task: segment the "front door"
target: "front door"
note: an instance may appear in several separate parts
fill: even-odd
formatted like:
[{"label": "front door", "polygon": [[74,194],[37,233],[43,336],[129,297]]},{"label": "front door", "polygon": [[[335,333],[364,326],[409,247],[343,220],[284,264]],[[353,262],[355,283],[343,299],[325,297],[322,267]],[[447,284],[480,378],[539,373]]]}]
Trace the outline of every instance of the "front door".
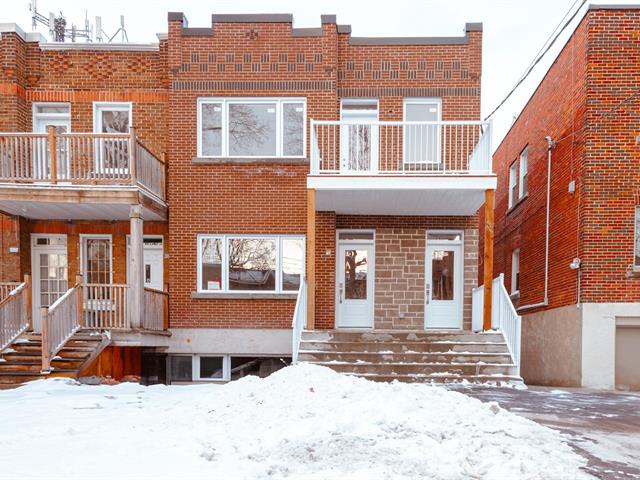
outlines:
[{"label": "front door", "polygon": [[378,171],[378,139],[379,135],[378,116],[378,105],[377,100],[364,100],[358,99],[350,100],[344,99],[341,105],[340,157],[340,171],[346,173],[369,173]]},{"label": "front door", "polygon": [[426,259],[425,305],[425,328],[462,329],[462,246],[461,242],[442,240],[433,243],[427,238]]},{"label": "front door", "polygon": [[32,236],[32,265],[33,281],[32,285],[33,329],[37,332],[41,332],[41,308],[50,306],[68,290],[68,270],[66,236]]},{"label": "front door", "polygon": [[[162,237],[150,236],[145,236],[143,240],[143,268],[144,284],[145,288],[149,288],[162,291],[164,290],[164,258],[163,241]],[[127,236],[127,275],[128,283],[131,284],[131,280],[129,276],[130,248],[130,236]]]},{"label": "front door", "polygon": [[337,289],[337,326],[344,328],[371,328],[373,324],[374,278],[374,245],[362,243],[339,244],[338,250]]},{"label": "front door", "polygon": [[[34,133],[47,133],[50,126],[54,126],[56,135],[70,133],[70,119],[51,119],[36,117],[34,120]],[[42,180],[51,180],[51,169],[50,158],[47,149],[46,155],[42,155],[41,152],[36,152],[32,155],[33,163],[33,173],[35,179]],[[56,143],[56,161],[57,171],[56,173],[57,179],[68,179],[70,175],[69,155],[67,153],[64,141],[58,140]]]}]

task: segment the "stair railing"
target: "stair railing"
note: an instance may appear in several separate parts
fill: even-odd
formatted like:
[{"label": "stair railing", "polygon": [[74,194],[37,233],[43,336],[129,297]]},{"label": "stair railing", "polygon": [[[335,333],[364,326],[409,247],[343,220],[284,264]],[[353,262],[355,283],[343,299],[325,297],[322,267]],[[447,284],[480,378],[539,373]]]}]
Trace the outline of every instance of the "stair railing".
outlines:
[{"label": "stair railing", "polygon": [[51,361],[69,339],[82,327],[83,317],[83,299],[82,276],[77,276],[75,285],[59,298],[49,307],[43,307],[41,310],[42,326],[42,372],[48,372],[51,370]]},{"label": "stair railing", "polygon": [[[517,312],[504,285],[504,274],[501,274],[492,281],[492,329],[500,331],[503,335],[511,356],[513,362],[516,366],[519,375],[521,360],[521,317]],[[473,289],[472,297],[472,327],[474,331],[481,331],[482,329],[484,306],[484,285]]]},{"label": "stair railing", "polygon": [[292,363],[297,363],[300,344],[303,330],[307,322],[307,286],[306,279],[302,277],[293,316],[292,327]]},{"label": "stair railing", "polygon": [[25,275],[24,282],[15,286],[3,299],[0,299],[0,352],[10,345],[14,340],[31,326],[31,279],[30,275]]}]

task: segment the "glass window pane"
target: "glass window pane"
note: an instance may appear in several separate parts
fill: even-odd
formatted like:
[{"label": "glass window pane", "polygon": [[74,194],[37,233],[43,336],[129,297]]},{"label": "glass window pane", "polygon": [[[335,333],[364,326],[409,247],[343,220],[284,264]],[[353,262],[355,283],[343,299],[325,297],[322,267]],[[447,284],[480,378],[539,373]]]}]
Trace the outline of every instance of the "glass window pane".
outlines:
[{"label": "glass window pane", "polygon": [[200,367],[199,378],[204,379],[219,379],[223,378],[223,357],[199,357]]},{"label": "glass window pane", "polygon": [[350,232],[343,232],[345,231],[337,233],[340,240],[373,240],[374,236],[374,232],[356,232],[358,231]]},{"label": "glass window pane", "polygon": [[450,233],[436,232],[434,233],[428,233],[427,235],[427,239],[430,240],[436,240],[457,241],[461,241],[461,234],[457,233]]},{"label": "glass window pane", "polygon": [[274,291],[276,285],[275,280],[276,274],[275,270],[276,264],[276,239],[229,239],[229,290],[251,290]]},{"label": "glass window pane", "polygon": [[246,104],[229,104],[229,154],[233,156],[276,156],[276,103],[248,103]]},{"label": "glass window pane", "polygon": [[345,299],[349,300],[367,299],[367,288],[368,254],[367,250],[345,250],[345,276],[344,280],[345,286]]},{"label": "glass window pane", "polygon": [[233,380],[249,375],[254,375],[259,376],[262,359],[255,357],[231,357],[230,361],[231,363],[230,379]]},{"label": "glass window pane", "polygon": [[217,291],[222,290],[222,238],[203,238],[201,241],[201,290]]},{"label": "glass window pane", "polygon": [[36,114],[69,114],[69,105],[36,105]]},{"label": "glass window pane", "polygon": [[101,109],[102,133],[128,133],[129,129],[129,111]]},{"label": "glass window pane", "polygon": [[296,291],[300,288],[301,278],[303,274],[304,264],[304,258],[305,242],[304,238],[284,238],[282,241],[281,266],[282,270],[282,290],[289,291]]},{"label": "glass window pane", "polygon": [[[439,125],[407,125],[405,128],[405,151],[407,163],[417,163],[438,162]],[[413,122],[434,122],[438,121],[439,111],[439,107],[437,103],[407,103],[405,106],[405,120]]]},{"label": "glass window pane", "polygon": [[202,142],[202,154],[206,156],[218,156],[222,155],[222,103],[205,103],[201,105],[202,110],[201,114],[202,130],[201,134]]},{"label": "glass window pane", "polygon": [[192,356],[171,356],[171,381],[192,381]]},{"label": "glass window pane", "polygon": [[454,290],[453,278],[454,272],[454,251],[446,250],[438,250],[432,252],[432,300],[453,300]]},{"label": "glass window pane", "polygon": [[110,283],[111,264],[110,251],[110,247],[111,243],[110,239],[92,239],[90,238],[85,240],[85,267],[86,282],[90,284],[106,284]]},{"label": "glass window pane", "polygon": [[303,150],[304,122],[304,107],[302,103],[284,103],[283,108],[283,156],[301,156],[304,154]]}]

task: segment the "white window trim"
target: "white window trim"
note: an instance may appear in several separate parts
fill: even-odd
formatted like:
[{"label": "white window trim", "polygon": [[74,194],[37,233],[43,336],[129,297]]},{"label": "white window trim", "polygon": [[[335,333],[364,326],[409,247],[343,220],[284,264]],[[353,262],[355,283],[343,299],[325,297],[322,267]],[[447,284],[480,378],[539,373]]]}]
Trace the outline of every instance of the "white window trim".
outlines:
[{"label": "white window trim", "polygon": [[[352,121],[357,124],[357,119],[344,119],[344,105],[366,105],[374,103],[377,105],[375,110],[376,116],[376,121],[379,121],[379,100],[376,98],[344,98],[340,100],[340,121],[348,122]],[[366,112],[369,113],[374,111],[372,110],[362,110],[362,112]],[[357,110],[353,110],[353,112],[357,112]],[[365,114],[362,115],[365,116]]]},{"label": "white window trim", "polygon": [[[519,294],[520,289],[516,287],[516,275],[520,275],[520,248],[517,248],[512,251],[511,260],[511,295]],[[517,270],[515,269],[517,264]],[[517,257],[517,262],[515,261]]]},{"label": "white window trim", "polygon": [[[199,97],[197,100],[197,154],[199,158],[306,158],[307,146],[307,101],[306,97]],[[271,156],[263,155],[256,156],[240,155],[231,155],[228,150],[229,146],[228,137],[229,133],[227,124],[229,104],[254,104],[257,103],[276,103],[276,154]],[[283,105],[290,103],[303,103],[303,144],[302,155],[296,156],[284,155],[282,142],[283,138]],[[202,149],[202,104],[217,103],[222,104],[221,121],[221,155],[204,155]]]},{"label": "white window trim", "polygon": [[[439,97],[408,97],[403,99],[403,121],[406,122],[406,109],[408,104],[436,104],[438,109],[436,122],[442,122],[442,99]],[[407,152],[408,142],[403,142],[403,163],[414,164],[418,164],[422,163],[430,165],[436,165],[442,163],[441,144],[441,130],[437,129],[437,139],[436,144],[437,150],[436,155],[437,161],[415,162],[407,162]],[[406,133],[404,133],[402,138],[406,138]]]},{"label": "white window trim", "polygon": [[87,280],[85,276],[86,267],[85,263],[86,259],[86,252],[85,239],[108,239],[110,243],[109,253],[110,257],[110,267],[109,284],[113,284],[113,272],[114,268],[113,261],[113,240],[111,234],[80,234],[79,240],[80,242],[80,274],[83,275],[83,281],[85,284]]},{"label": "white window trim", "polygon": [[[32,105],[32,130],[35,130],[36,120],[44,119],[45,120],[65,120],[68,122],[69,132],[71,131],[71,104],[68,102],[34,102]],[[37,107],[47,107],[45,106],[68,107],[68,113],[40,113],[37,111]]]},{"label": "white window trim", "polygon": [[[524,190],[524,177],[528,175],[528,146],[526,146],[521,152],[519,156],[518,163],[518,200],[522,199],[528,192]],[[526,169],[523,172],[523,164],[525,165]],[[523,163],[523,156],[527,160]],[[527,191],[528,189],[528,181],[527,183]]]},{"label": "white window trim", "polygon": [[[101,133],[101,119],[99,114],[102,110],[119,111],[127,111],[129,120],[129,128],[131,128],[133,124],[133,106],[132,102],[93,102],[93,127],[94,133]],[[126,175],[130,172],[128,168],[104,168],[102,155],[98,153],[98,149],[96,146],[95,157],[95,166],[97,171],[101,173],[112,174]]]},{"label": "white window trim", "polygon": [[[275,234],[271,235],[265,234],[199,234],[197,237],[197,292],[211,294],[261,294],[270,295],[295,294],[297,290],[284,290],[282,287],[282,279],[283,279],[281,266],[282,258],[282,248],[283,240],[288,239],[302,239],[303,243],[302,262],[302,276],[304,277],[306,269],[306,236],[294,234]],[[228,287],[228,251],[229,239],[272,239],[276,241],[276,288],[273,290],[230,290]],[[222,260],[221,278],[222,288],[219,290],[208,290],[202,288],[202,239],[218,239],[222,240]]]},{"label": "white window trim", "polygon": [[[230,355],[202,354],[194,354],[192,357],[192,381],[197,382],[226,382],[230,381]],[[221,378],[204,378],[200,377],[200,357],[209,357],[222,358],[223,366],[223,374]]]},{"label": "white window trim", "polygon": [[517,188],[518,170],[518,163],[515,159],[509,166],[509,176],[508,199],[508,208],[513,207],[515,203],[513,196],[513,191]]}]

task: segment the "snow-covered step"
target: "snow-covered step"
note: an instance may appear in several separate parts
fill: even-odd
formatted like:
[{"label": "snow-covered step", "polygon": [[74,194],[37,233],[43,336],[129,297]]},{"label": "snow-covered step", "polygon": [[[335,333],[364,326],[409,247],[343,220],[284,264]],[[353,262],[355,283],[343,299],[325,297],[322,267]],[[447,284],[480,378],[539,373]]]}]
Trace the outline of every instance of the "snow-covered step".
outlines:
[{"label": "snow-covered step", "polygon": [[437,374],[448,375],[453,374],[465,376],[482,375],[514,375],[516,372],[515,366],[510,364],[485,364],[481,362],[473,363],[406,363],[384,362],[373,363],[361,362],[347,362],[332,361],[328,362],[310,362],[315,364],[328,367],[338,372],[361,374],[372,373],[380,375],[412,375],[421,374],[426,375]]},{"label": "snow-covered step", "polygon": [[366,362],[371,363],[388,362],[411,363],[473,363],[477,362],[511,364],[511,357],[509,353],[495,353],[473,352],[462,353],[450,352],[402,352],[400,353],[391,351],[369,352],[364,353],[360,352],[329,352],[321,350],[313,351],[305,349],[299,356],[299,361],[316,362],[341,361],[344,362]]},{"label": "snow-covered step", "polygon": [[503,336],[497,332],[477,333],[462,331],[423,331],[401,330],[331,330],[327,331],[317,330],[312,331],[304,331],[304,341],[351,341],[384,342],[396,341],[405,342],[446,342],[450,343],[469,342],[494,343],[504,343]]},{"label": "snow-covered step", "polygon": [[319,341],[303,339],[300,345],[300,350],[309,351],[324,351],[373,353],[380,352],[414,353],[445,352],[470,353],[508,353],[508,347],[506,343],[490,342],[435,342],[417,341],[405,342],[399,341],[379,342],[357,341]]}]

